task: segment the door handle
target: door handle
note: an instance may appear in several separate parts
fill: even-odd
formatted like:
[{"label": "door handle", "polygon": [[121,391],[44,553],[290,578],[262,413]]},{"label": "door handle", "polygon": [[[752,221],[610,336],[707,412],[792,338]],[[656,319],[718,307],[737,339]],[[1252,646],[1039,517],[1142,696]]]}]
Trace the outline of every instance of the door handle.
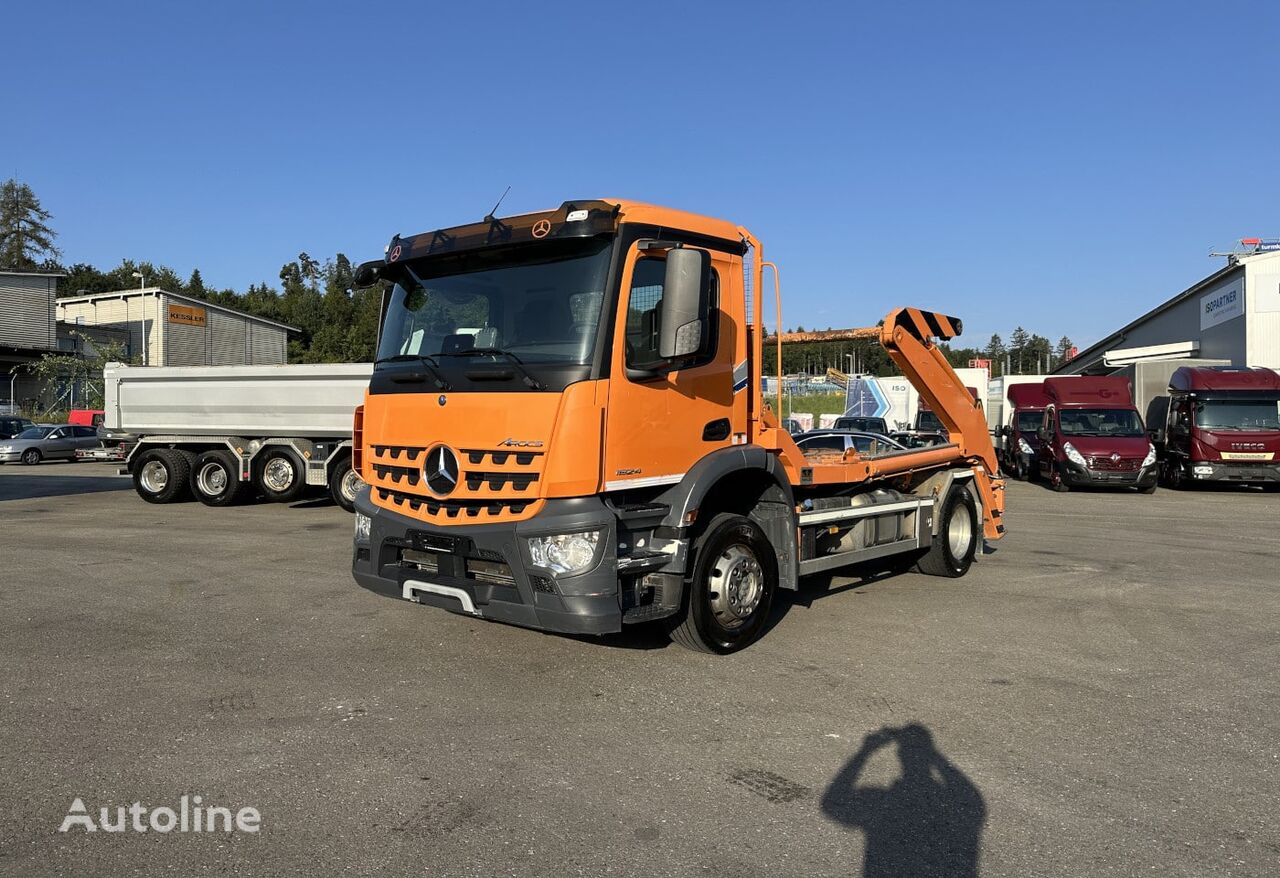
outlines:
[{"label": "door handle", "polygon": [[721,418],[707,423],[704,427],[702,435],[702,441],[722,441],[728,438],[731,430],[730,420],[726,418]]}]

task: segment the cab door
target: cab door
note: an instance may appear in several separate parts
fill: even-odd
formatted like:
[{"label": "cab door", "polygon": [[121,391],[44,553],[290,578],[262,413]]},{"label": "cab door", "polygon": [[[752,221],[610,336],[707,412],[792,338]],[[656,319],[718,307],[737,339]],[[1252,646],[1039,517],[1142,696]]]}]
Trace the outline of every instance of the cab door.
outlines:
[{"label": "cab door", "polygon": [[745,329],[742,323],[741,257],[706,249],[711,263],[708,319],[703,328],[700,351],[680,362],[665,362],[657,355],[667,251],[640,242],[629,248],[622,275],[611,362],[605,453],[605,491],[617,491],[677,483],[703,455],[745,441],[747,416]]}]

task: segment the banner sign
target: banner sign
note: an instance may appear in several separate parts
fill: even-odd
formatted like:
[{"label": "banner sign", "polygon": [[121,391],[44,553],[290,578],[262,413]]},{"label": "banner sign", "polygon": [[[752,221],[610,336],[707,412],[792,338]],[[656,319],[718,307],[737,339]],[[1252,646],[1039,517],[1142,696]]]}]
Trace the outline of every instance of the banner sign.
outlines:
[{"label": "banner sign", "polygon": [[172,324],[200,327],[206,326],[206,312],[205,308],[183,306],[170,304],[168,308],[168,322]]}]

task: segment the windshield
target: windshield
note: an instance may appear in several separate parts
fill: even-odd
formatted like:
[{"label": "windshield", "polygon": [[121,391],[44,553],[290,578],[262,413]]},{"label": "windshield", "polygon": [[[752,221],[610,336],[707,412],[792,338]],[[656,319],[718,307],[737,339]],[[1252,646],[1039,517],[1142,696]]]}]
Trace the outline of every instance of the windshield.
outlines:
[{"label": "windshield", "polygon": [[24,430],[14,438],[23,439],[41,439],[48,435],[55,428],[51,427],[31,427]]},{"label": "windshield", "polygon": [[1043,412],[1037,411],[1024,411],[1018,413],[1016,424],[1016,430],[1020,433],[1037,433],[1042,423],[1043,417]]},{"label": "windshield", "polygon": [[1143,426],[1137,412],[1131,409],[1070,409],[1059,412],[1059,422],[1061,431],[1064,435],[1071,436],[1139,437],[1145,435]]},{"label": "windshield", "polygon": [[1280,401],[1264,399],[1238,400],[1208,400],[1197,402],[1195,406],[1195,423],[1197,427],[1210,429],[1257,430],[1271,431],[1280,430]]},{"label": "windshield", "polygon": [[404,267],[404,278],[393,287],[387,307],[377,359],[401,356],[451,357],[484,350],[515,354],[521,363],[584,364],[590,362],[594,350],[609,268],[610,241],[602,237],[551,242],[515,251],[472,251]]},{"label": "windshield", "polygon": [[944,429],[942,424],[937,415],[930,411],[922,411],[918,413],[917,426],[917,431],[931,431],[940,432]]},{"label": "windshield", "polygon": [[864,430],[882,432],[886,429],[885,421],[881,418],[862,416],[849,416],[836,419],[835,429]]}]

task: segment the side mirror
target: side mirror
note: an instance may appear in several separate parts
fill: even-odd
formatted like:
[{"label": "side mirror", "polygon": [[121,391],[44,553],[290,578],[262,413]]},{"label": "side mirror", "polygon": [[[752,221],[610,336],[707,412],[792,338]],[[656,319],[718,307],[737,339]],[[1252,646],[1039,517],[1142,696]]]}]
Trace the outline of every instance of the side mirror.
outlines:
[{"label": "side mirror", "polygon": [[352,280],[354,288],[366,288],[372,286],[379,280],[380,271],[385,265],[384,260],[373,260],[361,264],[355,269]]},{"label": "side mirror", "polygon": [[676,248],[667,253],[661,308],[658,355],[664,359],[675,359],[696,353],[701,346],[709,313],[710,264],[705,251],[689,248]]},{"label": "side mirror", "polygon": [[1000,428],[1000,434],[1002,437],[1007,438],[1011,435],[1011,429],[1009,425],[1005,425]]}]

